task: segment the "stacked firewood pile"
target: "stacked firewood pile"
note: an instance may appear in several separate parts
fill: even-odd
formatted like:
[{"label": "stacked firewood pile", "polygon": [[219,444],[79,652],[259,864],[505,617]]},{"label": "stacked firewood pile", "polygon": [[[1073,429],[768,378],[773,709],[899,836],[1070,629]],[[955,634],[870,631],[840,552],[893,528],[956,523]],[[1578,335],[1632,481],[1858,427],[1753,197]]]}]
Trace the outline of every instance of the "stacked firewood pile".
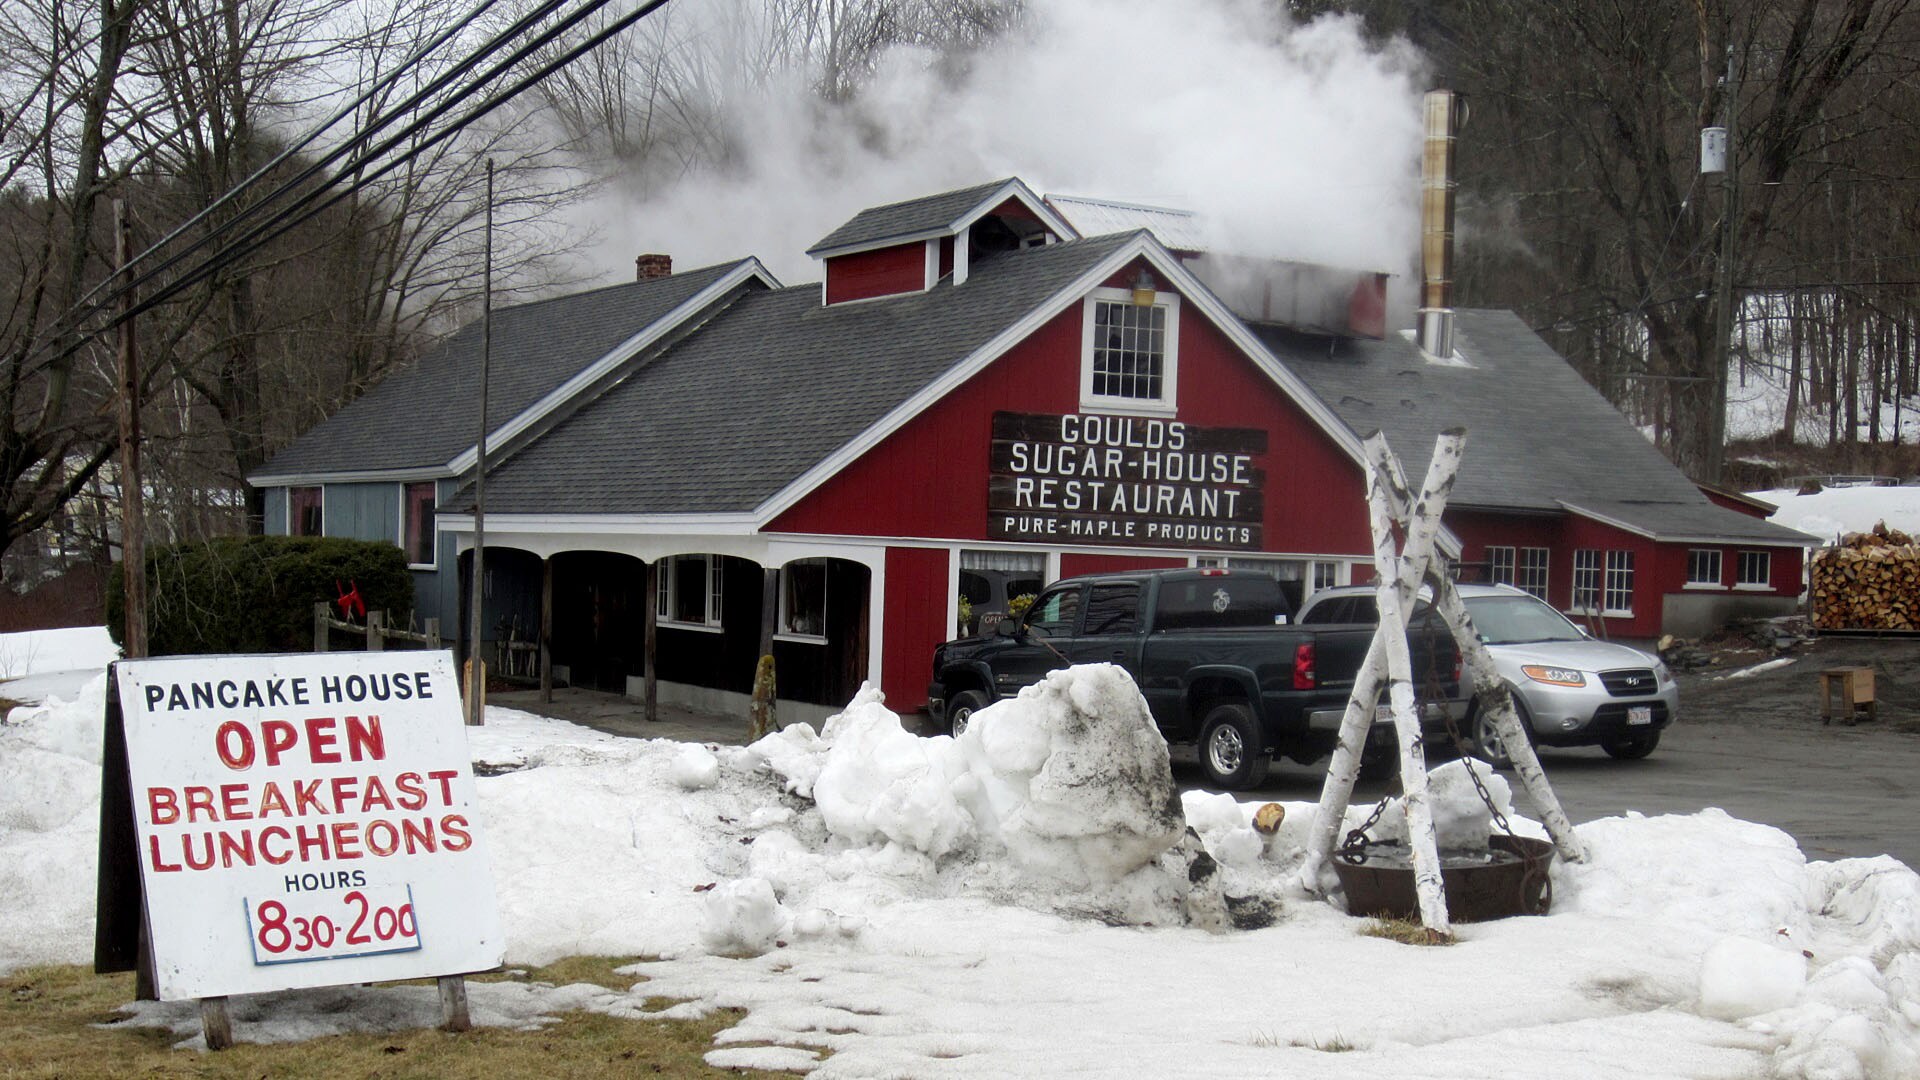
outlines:
[{"label": "stacked firewood pile", "polygon": [[1910,535],[1880,523],[1871,532],[1847,534],[1838,545],[1814,552],[1810,572],[1814,624],[1819,629],[1920,630],[1920,547]]}]

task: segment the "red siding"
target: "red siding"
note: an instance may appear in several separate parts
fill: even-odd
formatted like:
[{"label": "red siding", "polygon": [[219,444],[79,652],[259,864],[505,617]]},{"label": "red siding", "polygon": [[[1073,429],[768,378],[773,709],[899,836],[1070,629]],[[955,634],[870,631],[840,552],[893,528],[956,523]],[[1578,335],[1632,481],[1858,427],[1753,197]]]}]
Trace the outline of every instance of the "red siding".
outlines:
[{"label": "red siding", "polygon": [[826,302],[830,304],[921,290],[925,284],[925,242],[916,241],[905,244],[826,259]]},{"label": "red siding", "polygon": [[1086,574],[1114,572],[1128,570],[1146,570],[1179,568],[1187,566],[1187,560],[1183,558],[1156,557],[1144,555],[1107,555],[1066,553],[1061,556],[1061,579]]},{"label": "red siding", "polygon": [[1760,519],[1768,519],[1777,507],[1768,508],[1770,504],[1756,505],[1757,500],[1744,499],[1707,486],[1697,485],[1702,493],[1714,504]]},{"label": "red siding", "polygon": [[[1664,595],[1671,580],[1671,544],[1664,555],[1659,545],[1645,537],[1577,516],[1569,516],[1565,523],[1566,551],[1555,553],[1554,567],[1566,583],[1564,594],[1556,594],[1554,602],[1563,609],[1570,607],[1575,550],[1592,549],[1601,551],[1602,583],[1604,587],[1605,551],[1630,550],[1634,557],[1632,618],[1593,618],[1596,630],[1604,623],[1604,636],[1611,638],[1653,638],[1660,634]],[[1575,621],[1587,624],[1586,616],[1575,616]],[[1678,557],[1684,560],[1684,547]]]},{"label": "red siding", "polygon": [[[1078,412],[1083,305],[1075,303],[983,370],[861,456],[768,525],[768,531],[976,540],[986,536],[991,416],[997,410],[1065,414]],[[1191,305],[1183,305],[1180,317],[1178,419],[1199,426],[1264,428],[1270,449],[1255,462],[1266,474],[1263,549],[1272,552],[1354,556],[1371,552],[1362,471],[1318,426]]]},{"label": "red siding", "polygon": [[888,547],[885,564],[885,618],[882,647],[881,686],[889,707],[899,713],[924,708],[934,647],[951,636],[946,625],[949,555],[946,549]]}]

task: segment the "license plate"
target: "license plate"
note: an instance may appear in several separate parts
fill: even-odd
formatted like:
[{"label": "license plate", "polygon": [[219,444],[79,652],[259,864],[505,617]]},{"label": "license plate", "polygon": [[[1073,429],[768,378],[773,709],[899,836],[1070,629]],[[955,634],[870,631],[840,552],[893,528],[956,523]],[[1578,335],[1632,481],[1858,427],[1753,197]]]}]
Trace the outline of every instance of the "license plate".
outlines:
[{"label": "license plate", "polygon": [[1651,706],[1644,705],[1630,707],[1627,716],[1627,724],[1632,725],[1647,725],[1652,723],[1653,718]]}]

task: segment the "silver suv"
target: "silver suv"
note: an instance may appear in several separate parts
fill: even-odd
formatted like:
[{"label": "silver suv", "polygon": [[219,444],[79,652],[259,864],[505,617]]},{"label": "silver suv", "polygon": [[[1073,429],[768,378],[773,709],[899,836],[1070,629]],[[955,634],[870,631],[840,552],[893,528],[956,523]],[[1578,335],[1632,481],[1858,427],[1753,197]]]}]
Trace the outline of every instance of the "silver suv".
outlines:
[{"label": "silver suv", "polygon": [[[1462,584],[1458,588],[1480,638],[1491,653],[1501,677],[1512,691],[1522,724],[1536,744],[1555,746],[1598,745],[1616,759],[1643,759],[1657,747],[1661,732],[1678,717],[1678,688],[1669,669],[1658,658],[1628,646],[1596,640],[1548,604],[1512,586]],[[1351,586],[1315,592],[1297,616],[1300,623],[1378,623],[1372,586]],[[1505,747],[1476,704],[1469,709],[1467,734],[1479,756],[1498,767],[1511,763]],[[1415,619],[1428,617],[1424,600],[1417,606]]]}]

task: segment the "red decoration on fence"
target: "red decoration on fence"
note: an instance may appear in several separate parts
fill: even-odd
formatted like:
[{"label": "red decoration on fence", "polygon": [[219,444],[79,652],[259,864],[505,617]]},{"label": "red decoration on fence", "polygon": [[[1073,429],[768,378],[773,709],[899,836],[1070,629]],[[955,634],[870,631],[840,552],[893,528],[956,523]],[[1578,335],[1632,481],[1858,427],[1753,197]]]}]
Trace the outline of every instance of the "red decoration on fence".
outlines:
[{"label": "red decoration on fence", "polygon": [[339,610],[343,619],[351,621],[356,617],[364,621],[367,613],[367,608],[357,586],[357,581],[349,581],[347,589],[343,589],[336,578],[336,590],[338,594],[335,603]]}]

